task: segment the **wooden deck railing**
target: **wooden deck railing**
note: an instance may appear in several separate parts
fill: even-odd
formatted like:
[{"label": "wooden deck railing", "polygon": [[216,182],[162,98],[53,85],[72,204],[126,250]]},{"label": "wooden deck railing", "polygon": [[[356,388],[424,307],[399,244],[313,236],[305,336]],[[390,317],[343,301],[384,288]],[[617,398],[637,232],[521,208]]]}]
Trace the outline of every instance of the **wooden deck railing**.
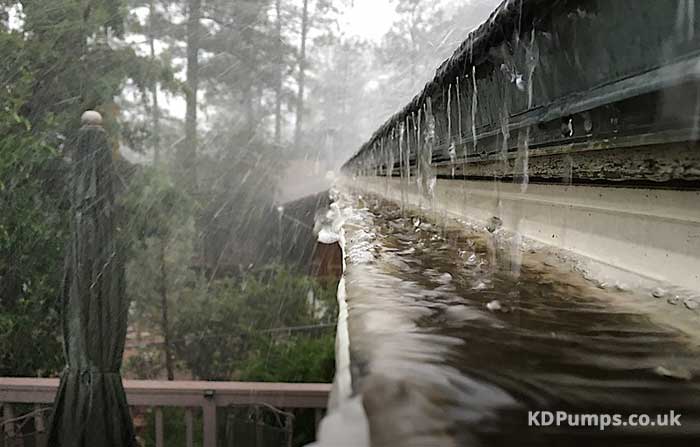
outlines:
[{"label": "wooden deck railing", "polygon": [[[185,409],[186,446],[191,447],[193,443],[194,423],[193,409],[200,408],[202,412],[203,428],[203,447],[216,447],[217,439],[217,422],[216,411],[217,407],[241,406],[269,406],[288,409],[307,408],[320,410],[326,408],[330,388],[328,384],[255,383],[229,382],[177,381],[150,381],[124,380],[124,386],[130,407],[150,407],[155,409],[155,438],[157,447],[164,447],[163,434],[163,407],[179,407]],[[19,419],[12,409],[17,404],[32,404],[36,410],[23,417],[33,417],[37,443],[31,443],[38,446],[45,441],[47,406],[52,404],[58,387],[59,379],[9,378],[0,378],[0,403],[3,409],[0,418],[5,445],[14,447],[23,445],[12,440],[19,436],[17,424]]]}]

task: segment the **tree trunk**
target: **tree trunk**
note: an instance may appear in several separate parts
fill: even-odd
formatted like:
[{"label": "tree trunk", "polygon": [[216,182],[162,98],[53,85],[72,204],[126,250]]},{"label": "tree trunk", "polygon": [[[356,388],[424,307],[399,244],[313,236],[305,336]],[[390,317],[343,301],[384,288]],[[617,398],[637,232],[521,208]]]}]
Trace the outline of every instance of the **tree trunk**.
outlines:
[{"label": "tree trunk", "polygon": [[202,0],[189,0],[187,27],[187,73],[186,106],[185,138],[182,150],[181,164],[191,192],[196,191],[197,182],[196,159],[198,139],[197,132],[197,98],[199,83],[199,62],[198,57],[200,42],[201,24],[200,26]]},{"label": "tree trunk", "polygon": [[302,16],[301,39],[300,53],[298,62],[299,68],[298,87],[298,91],[296,112],[295,145],[297,149],[301,146],[301,135],[303,127],[304,101],[305,78],[306,62],[306,44],[309,25],[308,0],[304,0]]},{"label": "tree trunk", "polygon": [[282,112],[282,96],[283,68],[282,41],[282,29],[281,6],[281,0],[276,0],[275,6],[276,12],[277,51],[278,59],[276,86],[275,92],[276,96],[275,117],[275,143],[279,146],[281,142]]},{"label": "tree trunk", "polygon": [[[153,144],[154,156],[154,164],[159,165],[161,156],[160,151],[160,113],[158,95],[158,84],[154,79],[151,87],[152,105]],[[155,0],[150,0],[149,7],[149,41],[151,62],[155,63],[156,59],[155,48],[155,35],[154,31],[155,21]]]},{"label": "tree trunk", "polygon": [[160,285],[159,289],[161,300],[161,325],[163,336],[163,342],[165,361],[165,365],[167,374],[167,378],[170,382],[174,380],[174,372],[172,355],[171,350],[171,346],[169,322],[168,312],[167,275],[165,259],[165,255],[166,243],[164,239],[160,239],[160,246],[159,260],[160,268]]}]

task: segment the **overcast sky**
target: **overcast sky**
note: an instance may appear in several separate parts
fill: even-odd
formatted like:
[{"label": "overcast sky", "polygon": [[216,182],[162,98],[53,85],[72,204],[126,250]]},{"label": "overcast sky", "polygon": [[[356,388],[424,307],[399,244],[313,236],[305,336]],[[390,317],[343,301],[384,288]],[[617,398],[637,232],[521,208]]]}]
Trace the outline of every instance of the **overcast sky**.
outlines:
[{"label": "overcast sky", "polygon": [[354,0],[354,6],[347,11],[341,22],[341,29],[349,35],[354,35],[365,38],[370,40],[377,41],[389,30],[396,16],[395,7],[390,0]]},{"label": "overcast sky", "polygon": [[[395,0],[353,0],[352,4],[346,10],[340,20],[340,30],[346,36],[355,36],[377,42],[388,32],[397,17]],[[165,95],[165,107],[176,117],[183,119],[185,112],[185,103],[184,98],[177,96]],[[465,3],[493,3],[494,9],[501,0],[423,0],[434,2],[443,2],[448,4]]]},{"label": "overcast sky", "polygon": [[[341,32],[348,36],[356,36],[378,42],[381,38],[390,28],[396,17],[395,4],[392,0],[354,0],[352,6],[347,9],[340,20],[340,26]],[[166,95],[165,100],[165,106],[173,116],[184,119],[185,111],[185,103],[184,98],[177,96]]]}]

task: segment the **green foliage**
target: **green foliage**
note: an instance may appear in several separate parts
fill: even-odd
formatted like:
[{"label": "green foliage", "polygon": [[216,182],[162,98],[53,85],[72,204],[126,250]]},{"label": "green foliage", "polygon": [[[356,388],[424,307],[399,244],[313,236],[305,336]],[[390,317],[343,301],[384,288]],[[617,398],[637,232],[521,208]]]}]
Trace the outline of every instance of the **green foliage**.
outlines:
[{"label": "green foliage", "polygon": [[254,347],[255,351],[249,352],[248,358],[239,375],[240,380],[247,381],[280,382],[306,382],[331,383],[335,370],[334,338],[332,330],[327,330],[319,335],[295,335],[277,339],[268,337],[257,340]]},{"label": "green foliage", "polygon": [[[334,322],[336,313],[334,291],[324,287],[312,279],[281,268],[274,269],[247,276],[240,281],[230,280],[219,280],[195,288],[178,303],[178,309],[173,327],[177,355],[198,378],[209,380],[228,380],[244,376],[251,380],[264,380],[271,379],[308,381],[322,377],[323,363],[328,351],[323,349],[323,343],[310,343],[308,356],[319,358],[308,363],[306,372],[300,365],[291,364],[284,366],[291,376],[283,376],[283,371],[265,376],[261,371],[268,359],[280,366],[286,352],[297,354],[308,341],[301,337],[290,337],[288,328]],[[312,308],[314,295],[317,303],[316,309]]]},{"label": "green foliage", "polygon": [[[17,304],[10,306],[3,304],[0,308],[0,362],[0,376],[42,376],[46,377],[55,376],[61,369],[64,362],[61,347],[61,341],[58,336],[60,327],[55,297],[51,294],[36,292],[25,292]],[[33,274],[33,279],[40,275]]]},{"label": "green foliage", "polygon": [[[122,0],[105,0],[86,2],[78,0],[52,0],[50,7],[44,0],[25,0],[21,2],[23,23],[22,30],[3,34],[3,39],[9,34],[22,42],[12,50],[2,52],[10,70],[7,75],[12,76],[18,72],[31,75],[30,95],[24,97],[18,113],[31,122],[36,132],[41,132],[54,139],[61,135],[69,141],[80,124],[79,120],[82,112],[88,109],[96,109],[103,113],[106,125],[116,147],[119,130],[118,117],[119,111],[114,98],[121,93],[128,79],[139,89],[143,91],[157,79],[164,79],[169,86],[173,75],[159,65],[137,55],[132,47],[121,45],[116,39],[124,33],[124,5]],[[60,147],[61,140],[56,140],[51,143]]]},{"label": "green foliage", "polygon": [[124,214],[128,216],[127,230],[132,234],[132,241],[146,243],[148,239],[153,237],[170,240],[180,231],[184,231],[182,227],[187,227],[187,220],[192,214],[193,202],[182,189],[177,187],[169,174],[160,167],[142,167],[136,174],[131,177],[126,193],[120,198],[120,202],[124,209]]},{"label": "green foliage", "polygon": [[163,363],[160,352],[147,348],[139,349],[137,355],[132,356],[127,359],[122,367],[122,371],[125,375],[127,373],[132,377],[141,380],[155,380],[159,378],[163,367]]},{"label": "green foliage", "polygon": [[[315,282],[280,269],[230,280],[202,281],[192,269],[197,237],[210,234],[227,236],[224,244],[212,237],[213,244],[230,250],[214,252],[217,262],[225,255],[239,261],[239,268],[268,261],[277,246],[271,239],[280,233],[274,201],[280,168],[278,147],[269,143],[263,122],[274,110],[267,99],[279,76],[290,80],[297,61],[292,37],[298,12],[283,1],[284,25],[280,42],[268,10],[272,1],[236,2],[206,2],[201,53],[213,56],[202,69],[203,84],[218,97],[210,99],[213,107],[226,107],[227,113],[216,114],[206,153],[200,159],[202,195],[198,204],[178,190],[164,169],[138,169],[119,201],[121,214],[129,217],[119,223],[120,236],[129,248],[128,287],[134,314],[154,325],[159,321],[160,297],[164,281],[169,304],[174,306],[176,328],[183,337],[209,337],[214,330],[227,331],[234,322],[239,328],[225,336],[231,352],[199,350],[203,361],[207,352],[213,356],[211,371],[201,371],[201,377],[230,377],[244,372],[241,364],[251,352],[277,352],[277,357],[307,340],[292,336],[293,343],[259,331],[277,327],[312,324],[329,319],[314,315],[307,300],[309,289],[319,296],[326,294]],[[155,84],[170,92],[180,92],[183,86],[172,77],[183,36],[174,25],[183,12],[183,2],[154,0],[156,16],[153,30],[126,12],[126,6],[149,6],[151,2],[142,0],[55,0],[49,5],[42,0],[2,1],[0,8],[19,7],[22,26],[14,31],[0,26],[0,206],[0,372],[7,374],[50,374],[62,366],[58,312],[68,211],[64,192],[70,178],[65,156],[71,157],[71,142],[84,109],[96,108],[104,114],[108,131],[116,147],[119,136],[126,136],[130,144],[145,151],[149,142],[150,125],[119,122],[115,99],[129,86],[144,94]],[[155,61],[138,55],[135,47],[118,40],[127,32],[147,33],[151,30],[167,49]],[[325,18],[334,15],[333,2],[323,0],[314,9],[313,26],[331,29]],[[179,311],[182,305],[197,310],[190,317]],[[285,102],[293,89],[285,83]],[[326,303],[331,310],[335,299]]]},{"label": "green foliage", "polygon": [[[128,189],[122,199],[123,212],[128,218],[125,227],[125,240],[130,241],[127,266],[127,293],[131,303],[131,324],[162,335],[163,340],[168,340],[170,324],[167,317],[168,312],[179,299],[181,292],[195,279],[190,267],[194,241],[194,229],[190,198],[175,186],[169,175],[160,168],[145,167],[133,176]],[[160,354],[151,349],[144,349],[137,357],[126,365],[126,369],[140,378],[156,378],[163,365]],[[173,358],[164,351],[162,359]]]},{"label": "green foliage", "polygon": [[[30,93],[33,80],[30,72],[23,63],[12,68],[10,60],[0,64],[0,77],[8,81],[0,91],[0,197],[0,293],[0,375],[45,375],[57,372],[62,364],[57,307],[61,281],[62,254],[67,232],[65,206],[57,179],[65,170],[62,162],[53,148],[45,144],[33,130],[32,123],[21,115],[20,109]],[[25,44],[18,35],[0,33],[0,54],[16,54]],[[10,77],[10,72],[16,70],[15,76]]]},{"label": "green foliage", "polygon": [[43,0],[25,0],[21,2],[2,1],[5,7],[21,5],[23,25],[21,30],[0,29],[0,185],[0,375],[47,375],[57,373],[63,364],[58,313],[64,263],[62,254],[68,238],[66,188],[70,180],[68,167],[62,155],[71,155],[71,141],[79,126],[79,119],[84,109],[97,108],[104,112],[112,136],[117,136],[114,101],[129,77],[138,85],[145,85],[149,71],[131,48],[112,48],[111,36],[120,35],[123,30],[122,1],[104,0],[86,3],[78,0],[56,0],[49,5]]}]

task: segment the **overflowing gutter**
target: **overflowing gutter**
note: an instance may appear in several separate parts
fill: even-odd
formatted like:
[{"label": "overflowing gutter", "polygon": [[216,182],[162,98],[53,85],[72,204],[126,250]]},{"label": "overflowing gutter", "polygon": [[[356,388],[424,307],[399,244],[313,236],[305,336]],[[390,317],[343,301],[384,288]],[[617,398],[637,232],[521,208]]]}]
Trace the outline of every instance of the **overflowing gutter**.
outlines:
[{"label": "overflowing gutter", "polygon": [[[343,167],[344,176],[336,186],[356,198],[366,196],[395,202],[408,212],[426,215],[434,222],[460,222],[465,226],[509,242],[514,257],[542,257],[545,268],[553,265],[585,286],[619,295],[619,305],[649,316],[657,323],[698,339],[700,276],[700,10],[691,2],[661,2],[654,0],[505,0],[437,70],[435,76],[413,100],[381,126]],[[356,379],[358,364],[352,353],[359,345],[345,342],[364,335],[354,322],[363,320],[355,297],[361,296],[362,262],[346,266],[340,298],[350,304],[342,329],[341,360],[350,350],[350,364],[343,360],[335,395],[340,403],[323,422],[320,445],[364,445],[370,432],[373,443],[384,436],[386,414],[371,405],[374,391],[359,402]],[[345,222],[344,256],[361,242],[351,236],[362,225]],[[350,426],[359,434],[358,443],[341,443],[330,433]]]},{"label": "overflowing gutter", "polygon": [[700,291],[700,146],[700,13],[685,2],[659,2],[654,0],[588,1],[504,1],[493,14],[439,67],[433,80],[403,109],[387,121],[344,167],[347,187],[376,193],[400,202],[486,225],[495,218],[504,229],[546,245],[566,250],[611,268],[590,268],[639,276],[638,284],[656,281],[668,286]]}]

